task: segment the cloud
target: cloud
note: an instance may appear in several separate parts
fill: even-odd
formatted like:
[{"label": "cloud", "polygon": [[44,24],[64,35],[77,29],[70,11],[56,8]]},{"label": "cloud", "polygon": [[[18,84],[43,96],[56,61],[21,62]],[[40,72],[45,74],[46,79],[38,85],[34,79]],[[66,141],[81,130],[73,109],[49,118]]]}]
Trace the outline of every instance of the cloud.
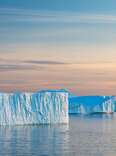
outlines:
[{"label": "cloud", "polygon": [[29,22],[60,22],[83,23],[116,23],[116,15],[108,14],[109,15],[104,14],[100,14],[96,13],[97,14],[92,14],[82,13],[80,14],[76,12],[75,13],[71,12],[55,11],[36,11],[32,10],[16,9],[4,8],[0,8],[0,18],[2,18],[2,23],[3,21],[12,20],[18,21]]},{"label": "cloud", "polygon": [[24,63],[36,64],[45,65],[61,65],[59,64],[63,65],[61,64],[67,64],[64,62],[56,61],[42,60],[27,60],[29,61],[24,61]]},{"label": "cloud", "polygon": [[17,84],[25,84],[27,82],[25,80],[21,80],[17,79],[19,80],[0,80],[0,84],[6,84],[4,85],[9,84],[11,85],[12,83],[12,85]]},{"label": "cloud", "polygon": [[13,71],[17,71],[30,70],[40,70],[42,67],[33,66],[31,65],[17,64],[0,64],[0,72]]},{"label": "cloud", "polygon": [[59,61],[45,60],[28,60],[8,59],[0,58],[0,72],[17,71],[31,71],[29,70],[38,71],[42,71],[48,69],[48,66],[46,65],[62,65],[69,64],[64,62]]},{"label": "cloud", "polygon": [[8,59],[0,58],[0,72],[15,71],[27,71],[31,70],[36,71],[46,70],[48,67],[44,65],[61,65],[70,64],[68,63],[58,61],[46,60],[22,60],[18,59],[20,60],[16,59],[15,60],[13,59]]}]

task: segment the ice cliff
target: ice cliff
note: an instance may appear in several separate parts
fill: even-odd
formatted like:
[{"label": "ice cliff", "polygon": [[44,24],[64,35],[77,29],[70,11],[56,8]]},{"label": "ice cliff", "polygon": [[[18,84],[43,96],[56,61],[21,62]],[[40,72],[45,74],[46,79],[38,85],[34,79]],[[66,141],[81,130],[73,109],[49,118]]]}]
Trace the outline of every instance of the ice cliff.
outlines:
[{"label": "ice cliff", "polygon": [[81,114],[102,113],[110,113],[114,112],[116,108],[115,105],[116,104],[114,96],[79,96],[81,97],[74,96],[70,96],[70,95],[67,91],[63,90],[42,90],[44,91],[40,91],[33,93],[20,93],[22,92],[16,93],[0,93],[0,125],[14,125],[35,124],[40,124],[61,123],[68,123],[69,119],[69,114]]},{"label": "ice cliff", "polygon": [[78,97],[73,97],[71,98],[70,96],[69,101],[69,113],[72,114],[84,114],[99,113],[110,113],[114,112],[114,107],[115,97],[113,96],[82,96]]},{"label": "ice cliff", "polygon": [[13,125],[32,124],[40,124],[59,123],[68,123],[68,93],[64,91],[50,90],[45,90],[43,91],[42,91],[34,93],[0,93],[0,125]]}]

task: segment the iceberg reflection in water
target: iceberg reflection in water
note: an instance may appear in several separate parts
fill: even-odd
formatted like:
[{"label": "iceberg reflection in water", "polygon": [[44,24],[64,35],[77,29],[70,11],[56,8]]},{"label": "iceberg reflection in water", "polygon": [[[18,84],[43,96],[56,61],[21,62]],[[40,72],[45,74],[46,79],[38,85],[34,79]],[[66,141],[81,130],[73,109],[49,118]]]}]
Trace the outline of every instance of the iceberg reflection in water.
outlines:
[{"label": "iceberg reflection in water", "polygon": [[13,125],[32,124],[41,124],[60,123],[68,123],[68,94],[67,92],[54,90],[53,91],[47,90],[46,91],[42,91],[34,93],[0,93],[0,125]]},{"label": "iceberg reflection in water", "polygon": [[49,125],[38,125],[40,126],[35,125],[9,126],[1,126],[0,129],[0,152],[0,156],[8,156],[6,155],[13,156],[32,156],[32,155],[36,156],[40,156],[44,155],[46,156],[51,155],[49,156],[56,155],[65,155],[66,151],[68,151],[69,147],[69,128],[68,124],[64,124],[58,125],[55,124],[51,126]]},{"label": "iceberg reflection in water", "polygon": [[115,156],[116,154],[116,118],[115,113],[113,114],[99,114],[92,116],[91,115],[85,116],[70,116],[69,125],[65,124],[56,125],[38,125],[40,126],[35,125],[33,126],[29,125],[23,126],[25,125],[19,126],[0,126],[0,156]]}]

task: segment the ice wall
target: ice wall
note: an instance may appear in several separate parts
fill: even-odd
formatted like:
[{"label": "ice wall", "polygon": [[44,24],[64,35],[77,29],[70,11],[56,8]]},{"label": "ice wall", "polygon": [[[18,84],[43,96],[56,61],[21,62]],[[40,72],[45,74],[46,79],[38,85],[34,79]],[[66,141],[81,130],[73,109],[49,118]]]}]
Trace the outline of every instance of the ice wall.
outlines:
[{"label": "ice wall", "polygon": [[42,91],[34,93],[0,93],[0,125],[13,125],[32,124],[41,124],[60,123],[68,123],[68,94],[67,92],[59,91],[51,91],[47,90],[49,91]]},{"label": "ice wall", "polygon": [[69,113],[72,114],[84,114],[99,113],[110,113],[114,112],[114,101],[115,97],[113,96],[82,96],[78,97],[75,97],[69,98]]}]

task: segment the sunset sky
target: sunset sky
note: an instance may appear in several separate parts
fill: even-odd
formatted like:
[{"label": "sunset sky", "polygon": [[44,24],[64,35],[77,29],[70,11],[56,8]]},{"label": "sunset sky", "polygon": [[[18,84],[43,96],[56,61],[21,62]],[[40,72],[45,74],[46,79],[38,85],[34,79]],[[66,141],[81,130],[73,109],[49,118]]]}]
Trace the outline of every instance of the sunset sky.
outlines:
[{"label": "sunset sky", "polygon": [[42,89],[57,89],[64,88],[78,95],[116,95],[116,0],[0,0],[0,91],[34,91]]}]

